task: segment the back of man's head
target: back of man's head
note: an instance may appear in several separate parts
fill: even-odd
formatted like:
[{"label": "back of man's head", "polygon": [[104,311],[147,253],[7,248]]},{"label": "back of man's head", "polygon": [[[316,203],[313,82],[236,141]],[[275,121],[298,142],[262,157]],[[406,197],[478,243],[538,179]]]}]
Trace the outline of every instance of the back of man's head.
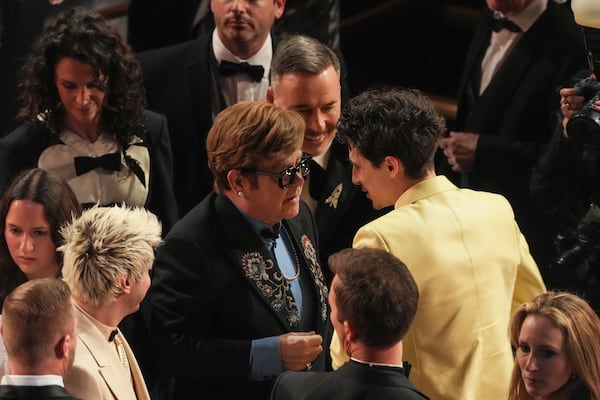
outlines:
[{"label": "back of man's head", "polygon": [[344,108],[338,123],[338,136],[342,142],[358,149],[362,155],[376,167],[379,167],[388,155],[400,160],[404,168],[404,174],[410,179],[422,179],[433,167],[434,155],[445,128],[445,121],[435,110],[429,99],[417,90],[392,88],[385,89],[370,89],[352,98]]},{"label": "back of man's head", "polygon": [[334,291],[337,310],[337,318],[340,323],[347,321],[355,330],[355,339],[367,347],[386,348],[394,345],[400,341],[408,330],[415,316],[419,295],[416,283],[404,263],[390,253],[380,249],[363,248],[359,249],[345,249],[329,257],[329,266],[335,274],[332,290]]},{"label": "back of man's head", "polygon": [[131,208],[124,205],[111,207],[96,207],[86,210],[69,224],[61,229],[64,243],[58,250],[64,253],[63,277],[70,287],[74,298],[78,301],[93,307],[109,304],[123,293],[117,282],[126,275],[138,283],[148,271],[146,266],[154,260],[154,252],[161,240],[161,226],[156,216],[142,207]]},{"label": "back of man's head", "polygon": [[60,371],[64,373],[72,362],[75,345],[75,330],[76,324],[75,311],[69,287],[64,281],[54,278],[42,278],[28,281],[14,289],[5,299],[2,310],[2,333],[10,365],[10,373],[24,375],[56,374]]}]

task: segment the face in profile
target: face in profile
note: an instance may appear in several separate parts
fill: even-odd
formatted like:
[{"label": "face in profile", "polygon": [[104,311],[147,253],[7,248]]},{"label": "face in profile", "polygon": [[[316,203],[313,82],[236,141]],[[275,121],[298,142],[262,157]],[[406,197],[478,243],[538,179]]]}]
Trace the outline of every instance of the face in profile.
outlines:
[{"label": "face in profile", "polygon": [[99,126],[102,109],[106,95],[104,89],[106,82],[106,78],[102,75],[96,76],[94,69],[91,65],[81,62],[73,58],[65,57],[58,61],[55,68],[55,82],[58,93],[65,112],[65,125],[70,129],[81,135],[81,130],[87,130],[90,126],[94,127]]},{"label": "face in profile", "polygon": [[302,151],[317,157],[327,151],[335,137],[337,131],[336,126],[340,116],[341,108],[341,90],[340,79],[334,67],[330,66],[318,75],[299,73],[288,73],[281,75],[272,88],[273,104],[281,108],[298,112],[305,121],[306,127]]},{"label": "face in profile", "polygon": [[516,360],[519,366],[526,391],[533,397],[543,399],[551,399],[570,379],[573,369],[567,355],[565,335],[554,323],[544,316],[530,314],[525,319],[520,330],[516,355]]},{"label": "face in profile", "polygon": [[131,311],[132,313],[138,310],[142,301],[146,295],[151,283],[150,272],[153,264],[153,260],[149,260],[146,264],[143,269],[141,277],[138,281],[132,279],[130,282],[130,295]]},{"label": "face in profile", "polygon": [[352,182],[356,185],[360,185],[363,192],[367,192],[367,196],[371,201],[374,209],[380,209],[394,204],[395,200],[394,193],[390,191],[391,183],[385,163],[376,168],[369,160],[365,158],[360,150],[354,146],[350,146],[349,154],[349,158],[352,164]]},{"label": "face in profile", "polygon": [[[288,187],[284,189],[280,187],[278,178],[273,176],[255,175],[251,178],[256,178],[257,184],[253,185],[250,180],[250,176],[243,178],[244,203],[245,207],[244,211],[254,218],[268,225],[274,225],[284,219],[292,218],[298,215],[299,211],[300,197],[302,190],[304,180],[299,170],[294,176],[292,182]],[[256,167],[256,169],[276,174],[278,174],[288,168],[298,167],[301,161],[302,151],[299,149],[285,159],[277,161],[271,160],[261,160]]]},{"label": "face in profile", "polygon": [[48,277],[53,278],[58,276],[60,272],[56,254],[56,245],[52,239],[51,226],[46,217],[44,205],[30,200],[14,200],[9,207],[4,228],[4,234],[8,250],[14,262],[25,275],[28,280]]}]

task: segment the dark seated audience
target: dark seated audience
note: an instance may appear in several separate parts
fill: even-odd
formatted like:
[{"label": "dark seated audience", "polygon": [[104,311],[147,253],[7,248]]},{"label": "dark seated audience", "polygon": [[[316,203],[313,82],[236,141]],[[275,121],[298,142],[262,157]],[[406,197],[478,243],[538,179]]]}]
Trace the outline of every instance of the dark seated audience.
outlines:
[{"label": "dark seated audience", "polygon": [[333,372],[285,372],[277,379],[271,396],[272,400],[315,399],[428,399],[407,380],[408,372],[403,367],[403,354],[402,339],[414,319],[419,297],[417,286],[407,267],[397,258],[384,250],[368,248],[358,249],[345,249],[329,257],[329,266],[335,274],[329,294],[330,318],[338,338],[351,360]]},{"label": "dark seated audience", "polygon": [[8,357],[8,375],[3,376],[0,387],[0,399],[74,399],[64,388],[63,377],[73,364],[76,342],[76,325],[75,310],[69,287],[64,281],[54,278],[42,278],[28,281],[14,289],[5,300],[2,309],[2,333]]}]

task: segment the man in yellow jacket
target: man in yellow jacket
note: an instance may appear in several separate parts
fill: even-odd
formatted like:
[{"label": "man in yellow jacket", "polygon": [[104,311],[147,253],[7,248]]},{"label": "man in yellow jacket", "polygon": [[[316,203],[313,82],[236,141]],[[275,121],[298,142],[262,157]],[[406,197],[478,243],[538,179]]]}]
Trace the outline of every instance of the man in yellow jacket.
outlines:
[{"label": "man in yellow jacket", "polygon": [[[367,91],[352,99],[344,110],[337,129],[341,139],[349,145],[353,172],[353,182],[361,186],[377,210],[394,204],[394,210],[362,227],[355,236],[353,247],[371,247],[386,249],[406,264],[418,285],[420,296],[415,320],[404,339],[404,357],[412,366],[410,380],[430,398],[438,400],[473,400],[506,398],[513,361],[508,334],[509,318],[517,306],[546,290],[538,268],[517,225],[509,202],[501,195],[458,188],[443,176],[436,176],[433,161],[437,144],[445,128],[443,120],[423,95],[413,90],[388,89]],[[331,345],[334,369],[346,361],[344,338],[335,336]]]}]

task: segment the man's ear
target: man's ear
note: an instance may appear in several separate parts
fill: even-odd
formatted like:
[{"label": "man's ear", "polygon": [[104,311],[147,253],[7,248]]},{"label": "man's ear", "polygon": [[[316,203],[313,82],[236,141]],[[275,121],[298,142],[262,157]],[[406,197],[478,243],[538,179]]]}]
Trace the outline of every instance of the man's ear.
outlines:
[{"label": "man's ear", "polygon": [[133,277],[129,274],[127,274],[119,278],[118,282],[121,289],[124,294],[130,293],[132,284],[133,284]]},{"label": "man's ear", "polygon": [[242,174],[239,170],[235,169],[231,169],[227,174],[227,178],[229,185],[233,191],[237,193],[237,192],[242,191],[244,190],[243,183],[243,178]]},{"label": "man's ear", "polygon": [[346,342],[350,343],[354,341],[356,337],[356,332],[354,328],[349,321],[345,320],[343,323],[344,337]]},{"label": "man's ear", "polygon": [[71,335],[67,334],[60,338],[55,346],[55,356],[60,359],[65,358],[68,356],[69,348],[69,344],[71,340],[72,340]]},{"label": "man's ear", "polygon": [[395,178],[400,175],[404,175],[404,167],[402,163],[398,158],[391,156],[386,156],[383,162],[383,166],[387,171],[390,178]]},{"label": "man's ear", "polygon": [[272,86],[269,86],[267,89],[266,95],[266,99],[268,103],[273,104],[274,104],[274,96]]}]

